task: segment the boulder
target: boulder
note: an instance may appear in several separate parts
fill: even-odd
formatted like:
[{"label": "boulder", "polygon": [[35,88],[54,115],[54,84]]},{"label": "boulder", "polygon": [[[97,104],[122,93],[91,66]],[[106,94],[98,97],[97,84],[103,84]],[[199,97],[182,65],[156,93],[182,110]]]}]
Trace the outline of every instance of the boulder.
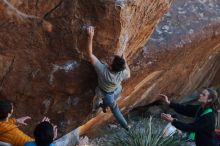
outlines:
[{"label": "boulder", "polygon": [[[97,0],[46,0],[48,1],[36,0],[29,1],[23,0],[2,0],[0,3],[0,83],[0,90],[1,96],[13,101],[15,105],[15,117],[19,116],[28,115],[32,117],[31,126],[24,130],[32,134],[34,125],[45,116],[49,116],[54,123],[58,125],[60,134],[65,133],[83,124],[93,117],[92,112],[92,102],[94,94],[94,90],[97,85],[97,79],[95,71],[87,59],[85,52],[87,36],[86,35],[86,28],[91,25],[95,27],[94,52],[100,58],[110,62],[114,54],[123,54],[127,56],[130,64],[133,61],[134,57],[145,44],[160,19],[169,8],[171,4],[171,0]],[[139,81],[132,84],[132,89]],[[107,120],[109,118],[103,118],[100,122]]]}]

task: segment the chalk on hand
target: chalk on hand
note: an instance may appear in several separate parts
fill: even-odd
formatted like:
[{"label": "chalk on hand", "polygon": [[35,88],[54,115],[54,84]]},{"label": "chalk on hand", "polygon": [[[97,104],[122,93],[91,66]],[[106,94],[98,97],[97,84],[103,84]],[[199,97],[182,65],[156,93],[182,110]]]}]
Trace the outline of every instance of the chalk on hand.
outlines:
[{"label": "chalk on hand", "polygon": [[43,20],[42,23],[43,30],[48,32],[52,32],[53,30],[53,25],[49,22],[45,20]]},{"label": "chalk on hand", "polygon": [[86,24],[82,26],[82,30],[87,30],[87,28],[92,27],[95,29],[95,26],[91,25],[88,25]]}]

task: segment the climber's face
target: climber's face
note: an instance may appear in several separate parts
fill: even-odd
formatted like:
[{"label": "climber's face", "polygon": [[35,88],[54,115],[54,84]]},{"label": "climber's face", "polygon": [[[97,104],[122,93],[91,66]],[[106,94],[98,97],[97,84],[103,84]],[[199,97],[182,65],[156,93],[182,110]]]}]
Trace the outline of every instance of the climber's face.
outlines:
[{"label": "climber's face", "polygon": [[208,90],[204,89],[206,90],[204,90],[199,94],[198,101],[201,103],[207,103],[208,101],[209,94]]}]

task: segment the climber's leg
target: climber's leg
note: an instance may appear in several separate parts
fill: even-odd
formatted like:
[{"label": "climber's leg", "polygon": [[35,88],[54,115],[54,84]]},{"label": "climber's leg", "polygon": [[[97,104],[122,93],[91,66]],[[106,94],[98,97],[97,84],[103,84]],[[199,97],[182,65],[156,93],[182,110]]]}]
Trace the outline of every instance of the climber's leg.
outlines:
[{"label": "climber's leg", "polygon": [[117,104],[115,103],[117,102],[115,102],[111,104],[110,107],[113,114],[116,119],[123,128],[127,130],[129,129],[128,126],[128,124],[121,112]]},{"label": "climber's leg", "polygon": [[114,95],[113,91],[112,93],[106,93],[104,98],[103,99],[103,104],[110,107],[112,112],[116,119],[122,127],[126,129],[127,130],[128,130],[128,126],[127,122],[121,112],[114,98],[115,98]]}]

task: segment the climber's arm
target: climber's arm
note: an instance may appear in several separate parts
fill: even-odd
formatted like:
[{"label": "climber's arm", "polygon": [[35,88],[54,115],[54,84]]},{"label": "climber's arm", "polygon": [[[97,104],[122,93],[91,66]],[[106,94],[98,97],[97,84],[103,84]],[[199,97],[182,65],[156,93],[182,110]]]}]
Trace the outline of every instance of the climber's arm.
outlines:
[{"label": "climber's arm", "polygon": [[127,61],[124,55],[123,56],[123,57],[125,61],[125,69],[124,74],[125,72],[124,79],[126,79],[130,78],[131,74],[130,76],[130,69],[127,63]]},{"label": "climber's arm", "polygon": [[125,61],[125,65],[127,72],[128,70],[128,74],[127,78],[130,78],[131,74],[130,76],[130,69],[128,65],[126,59]]},{"label": "climber's arm", "polygon": [[89,26],[87,30],[88,36],[87,48],[87,52],[89,59],[89,60],[94,66],[98,60],[97,58],[93,53],[93,45],[92,47],[94,32],[94,27],[90,26],[90,28]]}]

